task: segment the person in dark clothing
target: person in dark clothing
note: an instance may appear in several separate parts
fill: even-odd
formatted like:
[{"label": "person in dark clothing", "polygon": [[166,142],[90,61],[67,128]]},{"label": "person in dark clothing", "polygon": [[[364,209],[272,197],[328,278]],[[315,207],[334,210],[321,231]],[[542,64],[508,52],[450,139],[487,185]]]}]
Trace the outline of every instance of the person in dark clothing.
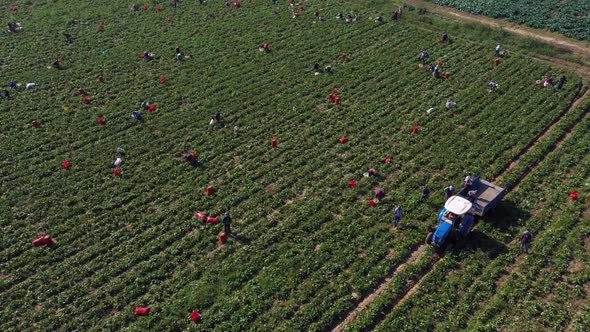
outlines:
[{"label": "person in dark clothing", "polygon": [[64,33],[65,39],[66,37],[66,41],[68,44],[72,44],[74,41],[74,40],[70,34],[68,33]]},{"label": "person in dark clothing", "polygon": [[425,185],[422,191],[421,200],[422,201],[423,201],[427,199],[430,193],[429,188],[426,186]]},{"label": "person in dark clothing", "polygon": [[444,191],[446,198],[447,199],[451,197],[455,194],[455,188],[453,186],[449,186],[445,188],[444,187]]},{"label": "person in dark clothing", "polygon": [[140,112],[138,111],[133,111],[132,113],[132,117],[140,121],[142,121],[143,118]]},{"label": "person in dark clothing", "polygon": [[562,89],[564,85],[567,81],[566,77],[564,76],[562,76],[559,81],[557,87],[558,90]]},{"label": "person in dark clothing", "polygon": [[442,41],[444,42],[448,42],[448,36],[447,32],[443,32],[442,37]]},{"label": "person in dark clothing", "polygon": [[8,90],[6,89],[4,89],[4,95],[6,98],[10,98],[10,94]]},{"label": "person in dark clothing", "polygon": [[530,247],[530,243],[532,242],[532,236],[529,231],[525,231],[521,237],[520,240],[520,245],[521,253],[523,252],[528,254],[528,251]]},{"label": "person in dark clothing", "polygon": [[178,45],[175,49],[176,59],[179,60],[183,60],[185,56],[183,51],[182,53],[182,51]]},{"label": "person in dark clothing", "polygon": [[223,216],[222,222],[224,225],[224,231],[227,235],[231,234],[231,229],[230,227],[232,219],[230,214],[228,213],[230,212],[225,212]]},{"label": "person in dark clothing", "polygon": [[381,189],[377,189],[375,192],[375,198],[380,201],[383,200],[383,199],[385,195],[384,191]]},{"label": "person in dark clothing", "polygon": [[16,24],[12,22],[8,22],[7,25],[8,28],[10,32],[15,33],[16,31],[17,26]]},{"label": "person in dark clothing", "polygon": [[394,11],[391,18],[393,19],[391,20],[395,20],[394,21],[398,19],[398,17],[399,13],[396,11]]},{"label": "person in dark clothing", "polygon": [[193,153],[183,153],[182,156],[183,157],[185,161],[192,165],[194,167],[198,166],[199,165],[198,160],[198,156],[196,153],[192,152]]},{"label": "person in dark clothing", "polygon": [[211,124],[220,123],[221,121],[221,114],[219,112],[215,112],[212,117],[212,119]]}]

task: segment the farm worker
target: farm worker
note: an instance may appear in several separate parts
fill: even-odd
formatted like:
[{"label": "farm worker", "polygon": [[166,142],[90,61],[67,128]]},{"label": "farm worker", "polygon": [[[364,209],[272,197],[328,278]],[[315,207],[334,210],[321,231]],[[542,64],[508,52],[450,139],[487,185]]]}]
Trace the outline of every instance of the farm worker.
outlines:
[{"label": "farm worker", "polygon": [[470,190],[470,192],[469,190],[467,194],[468,196],[468,200],[472,202],[474,202],[476,198],[477,190]]},{"label": "farm worker", "polygon": [[215,112],[212,117],[210,124],[211,125],[213,125],[217,123],[221,122],[221,114],[219,112]]},{"label": "farm worker", "polygon": [[10,98],[10,94],[8,90],[6,89],[4,89],[4,95],[6,98]]},{"label": "farm worker", "polygon": [[530,247],[530,244],[532,240],[532,236],[529,231],[526,231],[526,229],[520,239],[520,245],[521,253],[523,252],[528,254],[528,251]]},{"label": "farm worker", "polygon": [[500,86],[495,82],[493,82],[493,81],[488,84],[488,92],[491,92]]},{"label": "farm worker", "polygon": [[225,0],[225,5],[226,7],[230,7],[230,1],[229,0]]},{"label": "farm worker", "polygon": [[375,19],[375,23],[384,23],[384,21],[382,17],[381,16],[377,16]]},{"label": "farm worker", "polygon": [[230,214],[228,213],[230,212],[225,212],[223,216],[222,222],[224,225],[224,232],[229,235],[231,232],[230,226],[232,219]]},{"label": "farm worker", "polygon": [[52,61],[52,66],[55,68],[60,68],[61,62],[61,61],[59,58]]},{"label": "farm worker", "polygon": [[115,161],[114,164],[115,167],[118,167],[122,165],[123,161],[119,156]]},{"label": "farm worker", "polygon": [[176,8],[177,6],[177,0],[173,0],[172,3],[173,1],[173,7]]},{"label": "farm worker", "polygon": [[424,51],[419,55],[417,60],[419,61],[423,61],[423,62],[427,59],[429,58],[429,53],[426,51]]},{"label": "farm worker", "polygon": [[153,60],[154,58],[154,54],[147,50],[143,52],[143,57],[144,61],[146,61]]},{"label": "farm worker", "polygon": [[443,42],[447,42],[448,40],[448,36],[447,32],[443,32],[442,36],[442,40]]},{"label": "farm worker", "polygon": [[498,58],[500,55],[501,46],[498,44],[495,48],[495,53]]},{"label": "farm worker", "polygon": [[183,60],[184,58],[184,54],[178,45],[175,49],[176,57],[177,60]]},{"label": "farm worker", "polygon": [[194,153],[183,153],[182,156],[187,162],[194,166],[196,165],[198,161],[197,160],[198,155],[197,154],[193,152]]},{"label": "farm worker", "polygon": [[402,217],[403,211],[401,206],[398,206],[394,211],[394,220],[393,224],[396,228],[400,222]]},{"label": "farm worker", "polygon": [[544,87],[548,87],[548,86],[552,85],[553,79],[552,77],[548,77],[545,81],[543,85]]},{"label": "farm worker", "polygon": [[119,147],[117,147],[116,152],[119,153],[123,153],[124,152],[123,148]]},{"label": "farm worker", "polygon": [[375,195],[376,199],[381,200],[383,199],[385,195],[382,189],[378,189],[375,191]]},{"label": "farm worker", "polygon": [[464,186],[469,188],[473,184],[473,180],[471,176],[472,175],[467,175],[464,181]]},{"label": "farm worker", "polygon": [[398,15],[399,15],[397,11],[394,11],[392,14],[392,20],[396,20],[398,19]]},{"label": "farm worker", "polygon": [[440,69],[438,65],[436,65],[433,69],[433,76],[434,78],[438,78],[440,77],[440,73],[439,71]]},{"label": "farm worker", "polygon": [[17,25],[15,23],[11,22],[7,22],[7,26],[10,32],[14,33],[18,30],[16,30]]},{"label": "farm worker", "polygon": [[264,42],[262,46],[263,51],[268,52],[270,52],[269,44],[266,42]]},{"label": "farm worker", "polygon": [[455,194],[455,189],[452,185],[445,188],[444,187],[444,191],[446,198],[447,199],[451,197]]},{"label": "farm worker", "polygon": [[9,82],[8,86],[14,89],[18,88],[17,87],[17,83],[13,81]]},{"label": "farm worker", "polygon": [[333,70],[332,66],[329,65],[325,67],[324,70],[324,71],[328,73],[332,73],[333,71]]},{"label": "farm worker", "polygon": [[132,113],[132,117],[133,117],[138,120],[142,120],[142,116],[140,112],[138,111],[133,111]]},{"label": "farm worker", "polygon": [[72,37],[69,33],[64,33],[65,39],[66,37],[66,42],[69,44],[73,43],[74,41]]},{"label": "farm worker", "polygon": [[369,168],[367,172],[368,175],[371,176],[377,176],[377,173],[375,169],[373,168]]},{"label": "farm worker", "polygon": [[422,191],[421,199],[419,200],[423,201],[427,199],[430,193],[430,191],[428,187],[426,186],[425,185]]},{"label": "farm worker", "polygon": [[564,76],[562,76],[559,81],[557,87],[557,89],[562,89],[564,85],[567,81],[566,77]]},{"label": "farm worker", "polygon": [[147,101],[143,101],[145,102],[142,102],[141,107],[145,109],[146,111],[150,106],[150,105]]},{"label": "farm worker", "polygon": [[449,99],[448,99],[445,105],[445,107],[449,110],[453,109],[456,105],[456,103]]},{"label": "farm worker", "polygon": [[25,86],[26,89],[31,89],[37,86],[37,84],[35,83],[27,83]]}]

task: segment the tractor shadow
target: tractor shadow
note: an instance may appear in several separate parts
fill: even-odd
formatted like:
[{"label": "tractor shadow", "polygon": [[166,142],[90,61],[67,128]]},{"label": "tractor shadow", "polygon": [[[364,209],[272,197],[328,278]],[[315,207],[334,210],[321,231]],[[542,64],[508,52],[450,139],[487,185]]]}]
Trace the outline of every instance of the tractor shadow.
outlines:
[{"label": "tractor shadow", "polygon": [[531,216],[529,212],[518,208],[512,201],[504,201],[482,219],[478,220],[478,225],[483,223],[488,224],[484,227],[476,227],[463,241],[458,243],[452,250],[456,253],[463,252],[467,254],[471,252],[482,251],[486,253],[490,259],[494,259],[503,254],[507,253],[510,249],[509,247],[510,243],[519,237],[521,231],[521,227]]}]

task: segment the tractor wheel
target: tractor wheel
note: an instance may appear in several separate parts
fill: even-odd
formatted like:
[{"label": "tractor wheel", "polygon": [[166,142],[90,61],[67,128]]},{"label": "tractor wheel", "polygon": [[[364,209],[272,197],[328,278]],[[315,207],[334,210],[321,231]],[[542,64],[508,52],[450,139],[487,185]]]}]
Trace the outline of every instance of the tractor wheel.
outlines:
[{"label": "tractor wheel", "polygon": [[432,241],[433,236],[433,232],[429,232],[426,237],[425,242],[425,244],[430,245]]}]

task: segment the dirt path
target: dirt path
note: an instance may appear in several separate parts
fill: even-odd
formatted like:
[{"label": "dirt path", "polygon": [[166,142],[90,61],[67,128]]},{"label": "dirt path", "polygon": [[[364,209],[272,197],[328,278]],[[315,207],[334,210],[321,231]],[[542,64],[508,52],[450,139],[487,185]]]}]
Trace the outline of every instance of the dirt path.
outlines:
[{"label": "dirt path", "polygon": [[416,261],[424,255],[427,245],[423,244],[416,249],[406,261],[398,266],[391,277],[385,279],[385,281],[372,293],[359,303],[355,309],[338,325],[331,332],[342,332],[347,325],[355,320],[359,313],[363,311],[367,306],[374,302],[374,300],[384,292],[393,281],[395,276],[402,272],[407,265],[412,263]]},{"label": "dirt path", "polygon": [[415,7],[427,9],[432,12],[446,14],[464,21],[474,22],[506,30],[518,35],[529,37],[567,49],[575,53],[581,54],[590,58],[590,43],[569,38],[557,33],[543,30],[526,27],[506,20],[496,19],[484,16],[476,15],[450,8],[433,4],[429,2],[421,0],[405,0],[406,3]]}]

